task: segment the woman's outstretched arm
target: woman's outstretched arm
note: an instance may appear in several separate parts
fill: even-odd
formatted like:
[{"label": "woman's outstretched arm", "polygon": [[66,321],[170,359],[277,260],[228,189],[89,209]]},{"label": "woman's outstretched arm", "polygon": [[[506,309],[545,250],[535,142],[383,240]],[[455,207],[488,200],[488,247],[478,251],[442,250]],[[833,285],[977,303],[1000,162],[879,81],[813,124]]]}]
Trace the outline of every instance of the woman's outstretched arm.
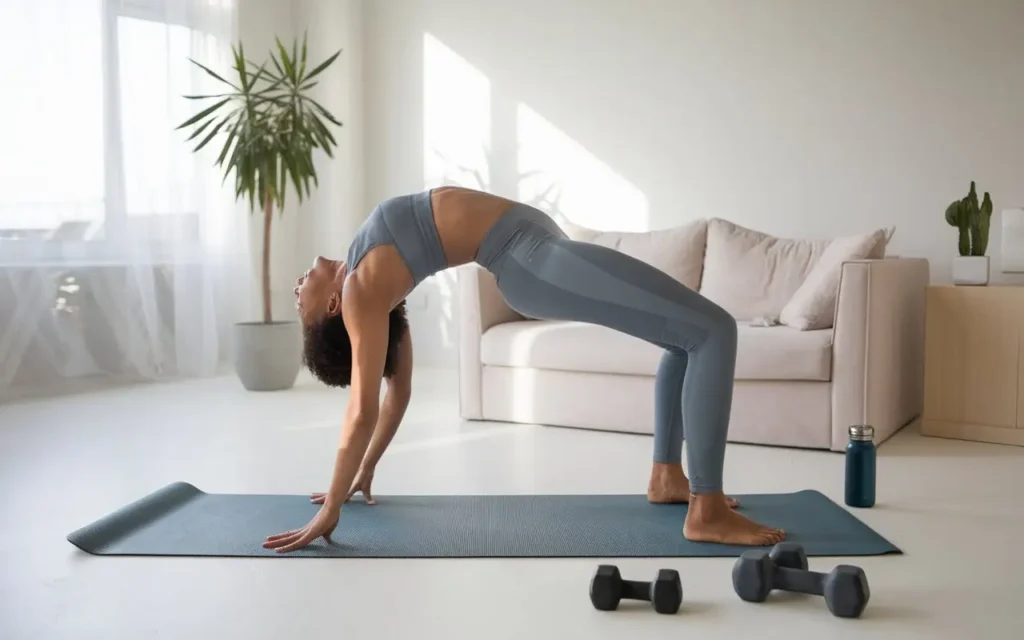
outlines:
[{"label": "woman's outstretched arm", "polygon": [[320,511],[305,527],[268,537],[263,546],[285,552],[301,548],[321,536],[328,540],[337,524],[342,506],[348,497],[351,486],[369,445],[379,415],[380,387],[384,369],[388,339],[388,306],[359,291],[360,287],[353,282],[345,288],[344,312],[352,346],[353,358],[352,384],[349,401],[339,442],[330,487]]},{"label": "woman's outstretched arm", "polygon": [[387,388],[370,444],[364,457],[356,479],[348,494],[348,499],[358,492],[362,492],[367,502],[372,504],[371,484],[376,466],[396,434],[410,402],[411,395],[413,364],[413,351],[410,332],[407,327],[401,338],[398,349],[395,373],[387,382]]}]

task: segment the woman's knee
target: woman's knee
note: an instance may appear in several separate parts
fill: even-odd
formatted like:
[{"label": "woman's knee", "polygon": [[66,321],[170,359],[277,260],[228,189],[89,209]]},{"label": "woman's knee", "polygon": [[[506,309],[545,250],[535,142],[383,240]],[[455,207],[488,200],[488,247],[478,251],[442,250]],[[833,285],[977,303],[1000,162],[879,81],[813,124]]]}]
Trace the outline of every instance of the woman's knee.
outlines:
[{"label": "woman's knee", "polygon": [[738,340],[738,325],[736,319],[728,312],[720,307],[716,307],[715,311],[711,314],[710,319],[708,341],[712,340],[735,348]]}]

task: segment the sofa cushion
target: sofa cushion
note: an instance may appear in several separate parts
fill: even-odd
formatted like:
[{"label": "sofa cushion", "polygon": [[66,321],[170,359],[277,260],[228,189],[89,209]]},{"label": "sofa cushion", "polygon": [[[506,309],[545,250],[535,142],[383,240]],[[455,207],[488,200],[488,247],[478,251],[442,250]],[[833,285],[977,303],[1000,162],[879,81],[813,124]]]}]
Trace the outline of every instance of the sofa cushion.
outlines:
[{"label": "sofa cushion", "polygon": [[[634,375],[655,376],[663,349],[623,333],[593,324],[557,321],[520,321],[496,325],[482,335],[480,353],[482,364],[487,365]],[[830,380],[832,331],[800,331],[786,326],[758,327],[740,324],[738,334],[738,349],[736,379],[755,380],[815,380],[826,381]]]},{"label": "sofa cushion", "polygon": [[640,260],[666,273],[695,291],[699,289],[703,267],[707,228],[707,220],[700,220],[689,224],[646,232],[602,232],[591,241],[595,244],[614,249]]},{"label": "sofa cushion", "polygon": [[696,291],[700,286],[707,232],[707,221],[702,219],[690,223],[668,228],[642,232],[596,231],[563,220],[558,223],[571,239],[611,248],[642,261],[666,273]]},{"label": "sofa cushion", "polygon": [[743,227],[722,219],[712,219],[709,223],[703,276],[700,293],[718,304],[739,320],[749,320],[762,316],[777,318],[788,301],[801,285],[829,242],[825,240],[805,240],[781,238]]},{"label": "sofa cushion", "polygon": [[[764,317],[779,319],[783,310],[812,273],[827,249],[837,244],[857,244],[866,236],[872,237],[865,258],[878,259],[885,257],[886,245],[895,229],[891,227],[864,234],[833,239],[794,239],[777,237],[720,219],[712,219],[708,226],[705,260],[700,293],[717,303],[741,321]],[[818,329],[830,327],[831,321],[820,326],[811,327]],[[810,286],[815,288],[820,280],[827,280],[826,274]]]},{"label": "sofa cushion", "polygon": [[801,330],[827,329],[833,327],[835,310],[843,263],[884,255],[884,248],[891,233],[886,229],[879,229],[874,232],[834,239],[827,247],[807,277],[779,314],[780,323]]}]

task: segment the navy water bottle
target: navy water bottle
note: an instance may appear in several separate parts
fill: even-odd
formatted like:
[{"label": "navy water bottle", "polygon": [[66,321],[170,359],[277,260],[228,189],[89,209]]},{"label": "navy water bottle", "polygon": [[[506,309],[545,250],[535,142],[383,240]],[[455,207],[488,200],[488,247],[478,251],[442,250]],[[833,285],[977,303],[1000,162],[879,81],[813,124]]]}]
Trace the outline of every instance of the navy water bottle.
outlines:
[{"label": "navy water bottle", "polygon": [[876,448],[873,441],[874,433],[873,427],[869,425],[854,425],[849,428],[849,442],[846,448],[845,502],[848,506],[864,508],[872,507],[875,502],[876,474]]}]

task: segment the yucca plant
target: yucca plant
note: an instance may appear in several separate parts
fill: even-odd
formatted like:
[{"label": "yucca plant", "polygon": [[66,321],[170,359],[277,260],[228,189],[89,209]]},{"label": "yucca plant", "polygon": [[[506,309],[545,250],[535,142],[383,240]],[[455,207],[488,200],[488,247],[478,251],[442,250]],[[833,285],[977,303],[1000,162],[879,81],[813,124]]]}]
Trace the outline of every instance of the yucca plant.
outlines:
[{"label": "yucca plant", "polygon": [[268,60],[259,65],[246,59],[241,42],[232,46],[234,82],[228,80],[194,59],[189,60],[226,87],[223,93],[183,96],[191,100],[215,100],[176,128],[193,128],[188,141],[200,139],[192,151],[198,152],[221,134],[225,137],[215,165],[224,169],[223,181],[233,172],[236,199],[248,199],[250,214],[258,209],[263,212],[262,283],[263,323],[272,324],[270,277],[270,238],[274,207],[283,212],[289,180],[300,203],[319,184],[313,154],[315,149],[322,149],[329,157],[333,157],[332,148],[338,145],[328,125],[343,126],[328,110],[308,94],[319,83],[318,77],[340,56],[340,50],[307,70],[307,40],[304,33],[300,43],[296,38],[289,51],[276,37],[276,50],[271,49]]}]

